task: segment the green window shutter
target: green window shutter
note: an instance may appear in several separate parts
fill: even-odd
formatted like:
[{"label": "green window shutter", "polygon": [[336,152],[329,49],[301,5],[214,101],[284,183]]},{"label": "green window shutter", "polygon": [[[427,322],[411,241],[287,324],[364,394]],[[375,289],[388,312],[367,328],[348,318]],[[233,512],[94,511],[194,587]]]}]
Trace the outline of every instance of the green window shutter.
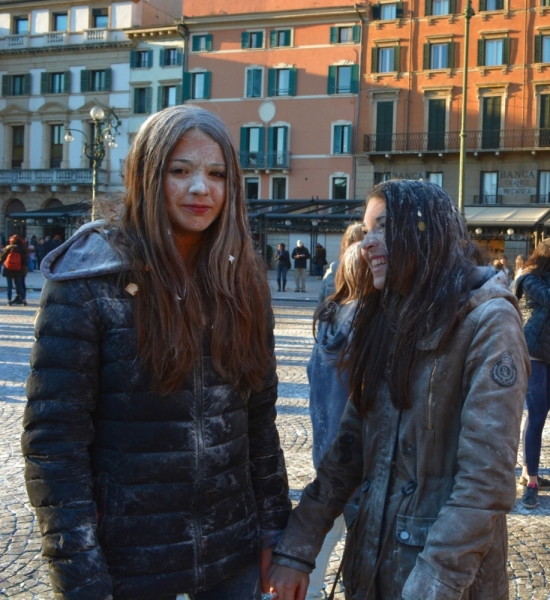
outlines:
[{"label": "green window shutter", "polygon": [[540,121],[539,125],[540,129],[550,129],[550,94],[542,94],[540,97]]},{"label": "green window shutter", "polygon": [[377,4],[372,5],[372,19],[375,20],[380,20],[381,11],[381,7],[379,3]]},{"label": "green window shutter", "polygon": [[351,74],[351,80],[350,93],[358,93],[359,91],[359,66],[355,64],[356,65],[352,65]]},{"label": "green window shutter", "polygon": [[2,96],[9,96],[10,94],[10,76],[8,75],[2,75]]},{"label": "green window shutter", "polygon": [[335,94],[336,92],[337,67],[335,66],[329,66],[328,79],[328,94]]},{"label": "green window shutter", "polygon": [[454,68],[455,62],[455,42],[452,41],[448,43],[447,68]]},{"label": "green window shutter", "polygon": [[430,64],[430,44],[426,42],[423,46],[423,69],[425,70],[429,70],[431,65]]},{"label": "green window shutter", "polygon": [[296,96],[297,71],[297,69],[295,68],[290,68],[289,71],[289,96]]},{"label": "green window shutter", "polygon": [[449,0],[449,14],[453,15],[456,14],[456,0]]},{"label": "green window shutter", "polygon": [[433,11],[432,4],[433,6],[433,0],[426,0],[425,7],[425,16],[431,16]]},{"label": "green window shutter", "polygon": [[338,43],[338,27],[331,27],[330,30],[330,43],[333,44]]},{"label": "green window shutter", "polygon": [[164,48],[161,48],[159,54],[159,66],[161,66],[161,67],[166,65],[166,52]]},{"label": "green window shutter", "polygon": [[106,68],[105,71],[105,82],[104,91],[111,91],[112,85],[112,69],[110,68]]},{"label": "green window shutter", "polygon": [[271,48],[277,47],[277,31],[275,30],[273,31],[271,31],[269,35],[270,37],[270,41],[269,43]]},{"label": "green window shutter", "polygon": [[377,112],[376,135],[393,135],[393,101],[382,101],[377,103]]},{"label": "green window shutter", "polygon": [[134,111],[133,109],[134,114],[138,114],[137,112],[138,102],[139,88],[134,88],[134,94],[133,92],[134,99],[133,103]]},{"label": "green window shutter", "polygon": [[497,0],[496,3],[496,9],[499,10],[503,10],[504,6],[504,1],[502,0]]},{"label": "green window shutter", "polygon": [[163,86],[159,85],[157,89],[157,112],[165,108],[163,104]]},{"label": "green window shutter", "polygon": [[479,4],[479,8],[480,12],[482,11],[486,11],[486,0],[480,0]]},{"label": "green window shutter", "polygon": [[45,72],[41,72],[41,94],[44,94],[49,93],[49,87],[50,77],[49,73]]},{"label": "green window shutter", "polygon": [[271,68],[269,69],[268,70],[268,90],[267,94],[270,98],[271,97],[276,95],[276,75],[277,77],[276,69]]},{"label": "green window shutter", "polygon": [[288,151],[288,136],[289,128],[288,126],[284,126],[283,128],[284,132],[284,144],[283,142],[285,152]]},{"label": "green window shutter", "polygon": [[131,50],[130,53],[130,66],[131,68],[135,68],[137,64],[137,51],[133,50]]},{"label": "green window shutter", "polygon": [[347,136],[347,144],[345,140],[344,139],[344,144],[343,149],[345,154],[351,153],[352,132],[352,126],[350,125],[346,125],[345,128],[346,128],[348,133]]},{"label": "green window shutter", "polygon": [[175,86],[176,90],[176,105],[178,105],[182,104],[183,99],[182,92],[182,86],[183,85],[179,84]]},{"label": "green window shutter", "polygon": [[246,97],[253,97],[254,87],[253,88],[254,80],[254,74],[253,76],[254,71],[253,69],[249,69],[245,71],[246,75]]},{"label": "green window shutter", "polygon": [[341,154],[341,149],[340,142],[342,138],[342,132],[343,126],[339,125],[335,125],[333,131],[333,143],[332,154]]},{"label": "green window shutter", "polygon": [[[275,150],[275,127],[270,126],[268,129],[267,151],[268,152],[274,152]],[[260,146],[260,152],[261,150],[261,144]]]},{"label": "green window shutter", "polygon": [[153,66],[153,52],[152,50],[148,50],[147,52],[148,56],[147,60],[147,64],[149,68]]},{"label": "green window shutter", "polygon": [[372,61],[371,68],[371,72],[373,73],[377,73],[379,69],[379,48],[375,46],[372,49],[372,51],[371,56],[372,54],[371,63]]},{"label": "green window shutter", "polygon": [[242,49],[248,49],[250,46],[250,36],[248,32],[242,32],[241,35],[241,45]]},{"label": "green window shutter", "polygon": [[27,73],[27,74],[24,75],[24,94],[26,95],[30,95],[31,93],[31,75]]},{"label": "green window shutter", "polygon": [[263,41],[263,32],[258,32],[257,39],[257,43],[256,48],[262,48],[264,44]]},{"label": "green window shutter", "polygon": [[510,46],[511,38],[507,37],[503,39],[503,64],[505,65],[509,65],[510,63]]},{"label": "green window shutter", "polygon": [[400,58],[401,50],[400,46],[394,46],[394,71],[399,73],[400,69]]},{"label": "green window shutter", "polygon": [[534,62],[537,63],[541,63],[542,61],[542,44],[543,38],[542,34],[538,34],[535,36],[534,45]]},{"label": "green window shutter", "polygon": [[289,47],[291,44],[291,30],[285,30],[284,34],[284,38],[285,46]]},{"label": "green window shutter", "polygon": [[176,63],[178,66],[182,65],[182,58],[183,54],[181,49],[178,48],[176,52]]},{"label": "green window shutter", "polygon": [[477,65],[480,66],[484,66],[485,62],[485,41],[485,39],[478,40],[478,58]]},{"label": "green window shutter", "polygon": [[403,18],[403,2],[397,2],[396,5],[396,18]]},{"label": "green window shutter", "polygon": [[265,150],[265,129],[264,127],[260,127],[259,132],[259,152],[264,154]]},{"label": "green window shutter", "polygon": [[89,91],[90,87],[90,71],[83,69],[80,73],[80,89],[81,93],[84,93]]},{"label": "green window shutter", "polygon": [[205,37],[205,47],[207,51],[212,51],[213,43],[213,35],[211,34],[206,34]]},{"label": "green window shutter", "polygon": [[65,71],[63,80],[64,86],[64,93],[70,93],[71,89],[71,72],[69,71]]},{"label": "green window shutter", "polygon": [[183,99],[184,101],[192,98],[192,74],[187,72],[183,73],[183,89],[182,87]]},{"label": "green window shutter", "polygon": [[200,47],[200,36],[196,35],[195,34],[192,38],[192,51],[197,52],[195,51],[199,51]]},{"label": "green window shutter", "polygon": [[240,130],[240,152],[248,152],[248,128],[246,127],[241,127]]},{"label": "green window shutter", "polygon": [[354,43],[360,43],[361,35],[361,26],[355,25],[354,25],[352,29],[352,39]]},{"label": "green window shutter", "polygon": [[209,99],[211,95],[211,83],[212,73],[208,71],[206,73],[205,71],[204,86],[204,94],[203,98],[205,99]]},{"label": "green window shutter", "polygon": [[435,99],[433,100],[429,100],[428,129],[428,133],[445,132],[446,110],[446,101],[443,99]]},{"label": "green window shutter", "polygon": [[152,111],[152,87],[148,87],[146,88],[145,97],[145,112],[147,113],[151,113]]}]

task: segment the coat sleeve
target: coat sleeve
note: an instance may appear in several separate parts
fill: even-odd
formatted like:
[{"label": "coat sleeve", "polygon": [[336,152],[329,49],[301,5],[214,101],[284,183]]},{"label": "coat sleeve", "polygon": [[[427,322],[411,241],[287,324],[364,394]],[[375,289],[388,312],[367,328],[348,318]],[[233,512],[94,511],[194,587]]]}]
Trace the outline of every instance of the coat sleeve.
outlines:
[{"label": "coat sleeve", "polygon": [[275,550],[273,562],[309,573],[315,568],[315,559],[320,550],[326,535],[333,525],[335,518],[343,512],[344,507],[360,484],[363,471],[363,461],[362,420],[351,402],[347,402],[338,432],[319,466],[316,479],[305,488],[298,506],[293,510],[287,527]]},{"label": "coat sleeve", "polygon": [[98,538],[98,513],[93,497],[93,483],[88,449],[94,439],[92,416],[98,396],[98,375],[100,359],[100,332],[92,298],[84,281],[56,283],[50,281],[45,286],[35,324],[36,341],[31,354],[31,372],[27,381],[28,402],[24,413],[22,447],[25,463],[25,477],[29,498],[36,511],[42,536],[42,553],[49,563],[51,584],[57,600],[106,600],[112,598],[112,583]]},{"label": "coat sleeve", "polygon": [[496,299],[485,304],[479,317],[472,342],[469,348],[463,376],[463,394],[464,402],[461,415],[461,428],[457,457],[457,472],[451,497],[441,510],[428,535],[427,542],[403,588],[403,598],[407,600],[460,600],[464,590],[472,584],[478,572],[482,560],[492,546],[494,533],[502,525],[504,517],[513,507],[516,497],[515,468],[522,413],[530,367],[527,350],[519,316],[515,308],[504,299]]},{"label": "coat sleeve", "polygon": [[[287,523],[291,508],[286,467],[276,425],[276,407],[278,380],[276,372],[276,363],[273,356],[273,363],[264,380],[264,385],[261,391],[251,393],[249,398],[248,419],[249,452],[251,473],[262,536],[262,549],[275,545]],[[270,344],[273,353],[274,348],[273,321],[271,317],[270,332]]]},{"label": "coat sleeve", "polygon": [[530,275],[526,275],[523,282],[523,289],[527,294],[529,298],[533,300],[538,304],[546,308],[550,308],[550,287],[546,281],[532,274]]}]

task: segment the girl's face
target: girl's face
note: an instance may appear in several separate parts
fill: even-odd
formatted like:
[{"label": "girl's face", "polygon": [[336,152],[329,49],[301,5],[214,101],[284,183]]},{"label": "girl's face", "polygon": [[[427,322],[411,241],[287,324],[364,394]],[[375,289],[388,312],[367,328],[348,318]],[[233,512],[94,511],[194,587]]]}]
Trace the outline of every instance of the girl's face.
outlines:
[{"label": "girl's face", "polygon": [[363,231],[365,235],[361,245],[361,252],[363,257],[367,262],[368,266],[372,273],[374,287],[379,290],[383,289],[385,284],[387,268],[387,251],[385,235],[386,213],[386,204],[384,200],[375,196],[368,202],[364,218]]}]

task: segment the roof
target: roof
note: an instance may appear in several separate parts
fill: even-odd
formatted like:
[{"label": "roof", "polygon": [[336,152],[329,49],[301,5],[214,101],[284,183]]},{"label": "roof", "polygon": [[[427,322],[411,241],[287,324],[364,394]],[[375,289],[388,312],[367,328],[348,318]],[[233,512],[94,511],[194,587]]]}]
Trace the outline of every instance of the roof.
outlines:
[{"label": "roof", "polygon": [[509,225],[510,226],[531,226],[540,223],[550,216],[550,205],[522,206],[516,206],[496,205],[492,206],[482,205],[483,206],[465,207],[465,217],[468,225],[477,226]]}]

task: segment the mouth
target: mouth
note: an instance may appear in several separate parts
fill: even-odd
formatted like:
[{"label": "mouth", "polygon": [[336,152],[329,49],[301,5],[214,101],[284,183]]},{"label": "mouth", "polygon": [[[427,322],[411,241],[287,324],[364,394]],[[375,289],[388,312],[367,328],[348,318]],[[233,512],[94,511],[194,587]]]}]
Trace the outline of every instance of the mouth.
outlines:
[{"label": "mouth", "polygon": [[200,205],[185,205],[185,208],[191,212],[195,214],[200,215],[204,214],[210,210],[210,206]]},{"label": "mouth", "polygon": [[377,258],[371,259],[370,263],[371,269],[374,269],[386,265],[386,258],[378,257]]}]

